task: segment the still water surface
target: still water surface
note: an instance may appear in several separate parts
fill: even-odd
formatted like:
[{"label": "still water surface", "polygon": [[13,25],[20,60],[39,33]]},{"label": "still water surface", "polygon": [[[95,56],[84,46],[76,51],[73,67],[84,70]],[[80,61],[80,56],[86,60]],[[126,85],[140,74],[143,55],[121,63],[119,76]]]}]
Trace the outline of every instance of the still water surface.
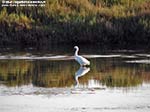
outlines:
[{"label": "still water surface", "polygon": [[124,112],[128,111],[137,112],[150,111],[150,53],[148,52],[128,50],[98,52],[98,50],[89,50],[81,49],[79,53],[90,60],[91,64],[89,67],[80,67],[78,63],[75,61],[73,56],[74,52],[70,49],[59,51],[55,50],[45,51],[34,51],[28,50],[11,52],[11,50],[2,51],[0,55],[0,108],[1,112],[6,112],[10,111],[13,112],[20,111],[27,112],[31,111],[35,112],[39,111],[48,112],[52,111],[57,112],[82,112],[80,111],[89,112],[100,112],[98,111],[107,112]]}]

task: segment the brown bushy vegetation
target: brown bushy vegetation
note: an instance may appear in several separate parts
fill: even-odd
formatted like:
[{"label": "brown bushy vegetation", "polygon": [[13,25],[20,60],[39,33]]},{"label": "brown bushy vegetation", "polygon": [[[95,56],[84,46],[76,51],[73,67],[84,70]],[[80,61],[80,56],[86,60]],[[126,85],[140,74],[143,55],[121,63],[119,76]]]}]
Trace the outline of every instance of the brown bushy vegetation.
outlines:
[{"label": "brown bushy vegetation", "polygon": [[46,7],[0,7],[0,28],[1,26],[0,33],[0,44],[3,45],[14,44],[33,45],[54,44],[63,43],[67,43],[71,44],[74,43],[79,44],[83,43],[88,44],[98,44],[112,46],[124,46],[131,47],[134,45],[137,47],[145,45],[149,47],[150,39],[149,40],[150,32],[150,0],[46,0]]}]

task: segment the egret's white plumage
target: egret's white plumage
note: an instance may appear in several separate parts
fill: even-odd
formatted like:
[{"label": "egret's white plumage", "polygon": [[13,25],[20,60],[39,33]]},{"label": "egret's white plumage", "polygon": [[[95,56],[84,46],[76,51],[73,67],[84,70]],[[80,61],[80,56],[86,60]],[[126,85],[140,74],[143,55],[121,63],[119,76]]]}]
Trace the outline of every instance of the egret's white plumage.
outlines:
[{"label": "egret's white plumage", "polygon": [[78,55],[79,47],[77,46],[73,47],[76,49],[75,54],[75,60],[82,66],[90,65],[90,63],[87,59],[83,57]]}]

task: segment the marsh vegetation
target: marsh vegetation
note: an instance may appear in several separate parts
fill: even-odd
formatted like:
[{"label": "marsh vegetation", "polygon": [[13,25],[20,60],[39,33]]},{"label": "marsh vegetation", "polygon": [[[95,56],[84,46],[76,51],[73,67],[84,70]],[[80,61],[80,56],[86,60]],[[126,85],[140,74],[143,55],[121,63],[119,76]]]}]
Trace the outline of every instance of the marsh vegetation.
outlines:
[{"label": "marsh vegetation", "polygon": [[150,30],[150,0],[46,0],[46,7],[0,7],[0,45],[16,44],[25,45],[32,45],[36,46],[50,44],[61,44],[59,43],[66,44],[93,44],[109,46],[130,47],[134,46],[139,47],[144,46],[149,47],[150,39],[149,40]]}]

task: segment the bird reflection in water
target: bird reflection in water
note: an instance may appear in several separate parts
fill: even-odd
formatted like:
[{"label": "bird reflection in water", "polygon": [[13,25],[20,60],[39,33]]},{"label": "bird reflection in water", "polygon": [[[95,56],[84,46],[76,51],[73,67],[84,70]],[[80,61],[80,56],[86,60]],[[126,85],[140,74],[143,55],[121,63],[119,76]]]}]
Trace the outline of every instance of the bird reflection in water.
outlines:
[{"label": "bird reflection in water", "polygon": [[79,87],[79,82],[78,78],[83,76],[89,72],[90,70],[90,68],[88,67],[83,67],[81,66],[77,72],[75,74],[75,82],[76,80],[75,88]]}]

